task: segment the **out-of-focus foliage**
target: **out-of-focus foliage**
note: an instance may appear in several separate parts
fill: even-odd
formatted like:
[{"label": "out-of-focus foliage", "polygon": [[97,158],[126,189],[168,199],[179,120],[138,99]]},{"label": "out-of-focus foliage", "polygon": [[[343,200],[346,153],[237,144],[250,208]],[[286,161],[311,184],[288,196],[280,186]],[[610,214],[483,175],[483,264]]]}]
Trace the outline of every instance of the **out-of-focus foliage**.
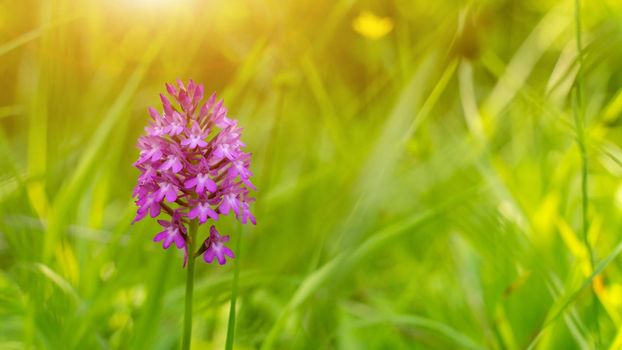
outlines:
[{"label": "out-of-focus foliage", "polygon": [[[243,124],[259,191],[254,208],[259,224],[243,232],[229,220],[222,224],[224,234],[242,235],[235,348],[244,349],[443,349],[454,348],[523,349],[622,348],[622,233],[622,2],[611,0],[584,1],[581,14],[585,46],[584,87],[588,165],[589,240],[597,263],[593,271],[581,232],[581,160],[573,117],[573,88],[578,73],[574,1],[510,0],[454,1],[323,1],[24,0],[0,2],[0,349],[167,349],[179,346],[185,275],[177,252],[163,251],[151,241],[157,227],[152,223],[130,224],[135,209],[130,196],[138,172],[131,165],[137,154],[135,142],[147,121],[146,106],[155,106],[164,82],[192,78],[223,94],[232,114]],[[225,341],[233,268],[198,264],[193,346],[198,349],[222,347]]]}]

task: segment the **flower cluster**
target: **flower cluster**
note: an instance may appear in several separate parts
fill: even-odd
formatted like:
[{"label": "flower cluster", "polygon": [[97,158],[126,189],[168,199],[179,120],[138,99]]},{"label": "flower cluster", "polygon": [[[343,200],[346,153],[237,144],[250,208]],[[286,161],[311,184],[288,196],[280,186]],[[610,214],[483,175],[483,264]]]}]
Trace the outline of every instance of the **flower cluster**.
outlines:
[{"label": "flower cluster", "polygon": [[[227,117],[227,110],[222,101],[217,102],[215,93],[203,103],[204,87],[190,80],[186,87],[179,79],[176,86],[166,83],[166,90],[180,108],[175,107],[165,95],[160,95],[163,107],[162,114],[153,108],[148,108],[152,121],[138,141],[140,155],[134,166],[141,171],[134,194],[138,208],[134,223],[148,215],[154,218],[162,214],[170,216],[170,220],[157,220],[163,230],[154,237],[154,241],[161,242],[165,250],[173,243],[179,249],[185,249],[184,266],[190,253],[194,257],[195,252],[188,253],[189,239],[187,226],[190,220],[196,220],[202,224],[233,212],[238,220],[244,224],[249,223],[257,224],[248,204],[254,200],[249,197],[249,189],[255,189],[250,180],[252,174],[249,169],[251,155],[241,150],[245,146],[240,140],[241,130],[236,121]],[[222,266],[226,261],[226,256],[233,258],[233,252],[223,244],[229,240],[229,236],[221,236],[212,224],[210,234],[196,253],[201,254],[206,262],[211,263],[215,257]]]}]

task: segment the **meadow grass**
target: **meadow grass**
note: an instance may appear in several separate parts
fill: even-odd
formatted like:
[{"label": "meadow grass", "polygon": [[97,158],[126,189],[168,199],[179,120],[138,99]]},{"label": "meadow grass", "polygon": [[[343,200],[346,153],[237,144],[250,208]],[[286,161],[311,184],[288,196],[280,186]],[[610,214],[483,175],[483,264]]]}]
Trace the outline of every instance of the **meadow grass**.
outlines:
[{"label": "meadow grass", "polygon": [[149,220],[131,225],[136,209],[130,195],[139,172],[131,166],[137,156],[136,141],[147,122],[147,106],[156,106],[165,82],[191,78],[223,96],[232,116],[243,125],[247,147],[253,154],[257,227],[241,227],[228,218],[219,222],[222,232],[231,235],[237,258],[223,267],[197,260],[194,290],[192,349],[622,349],[622,135],[619,124],[622,117],[622,3],[613,0],[479,1],[221,1],[55,0],[0,3],[0,212],[0,349],[169,349],[181,346],[186,275],[180,251],[165,251],[151,241],[158,226]]}]

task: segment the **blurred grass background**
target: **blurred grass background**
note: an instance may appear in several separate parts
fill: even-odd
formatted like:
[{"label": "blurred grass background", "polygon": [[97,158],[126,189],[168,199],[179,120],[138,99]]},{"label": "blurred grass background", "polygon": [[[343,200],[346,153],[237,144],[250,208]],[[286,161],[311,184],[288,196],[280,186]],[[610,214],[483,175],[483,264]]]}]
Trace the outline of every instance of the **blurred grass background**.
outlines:
[{"label": "blurred grass background", "polygon": [[[236,261],[240,263],[235,349],[622,349],[622,171],[622,3],[616,0],[584,1],[582,13],[584,43],[585,107],[589,196],[589,239],[597,263],[593,271],[581,233],[581,161],[572,114],[573,89],[578,71],[574,2],[544,0],[336,1],[63,0],[0,1],[0,349],[171,349],[180,345],[185,275],[179,251],[164,251],[150,241],[158,228],[152,221],[130,225],[135,209],[130,196],[138,174],[131,165],[138,155],[134,143],[148,121],[146,106],[157,106],[164,83],[179,78],[204,82],[207,92],[218,91],[245,129],[244,139],[253,155],[258,226],[240,229],[229,220],[221,224],[225,233],[244,234]],[[234,264],[221,267],[198,263],[193,342],[197,350],[224,347]]]}]

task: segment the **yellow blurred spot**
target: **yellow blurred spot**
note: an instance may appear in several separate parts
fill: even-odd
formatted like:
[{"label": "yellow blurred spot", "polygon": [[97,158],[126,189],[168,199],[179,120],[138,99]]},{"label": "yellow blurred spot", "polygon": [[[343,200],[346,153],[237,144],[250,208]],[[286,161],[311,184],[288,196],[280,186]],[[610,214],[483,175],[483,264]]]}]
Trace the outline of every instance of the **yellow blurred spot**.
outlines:
[{"label": "yellow blurred spot", "polygon": [[612,284],[604,288],[604,298],[608,300],[610,305],[618,309],[622,307],[622,285],[618,283],[612,283]]},{"label": "yellow blurred spot", "polygon": [[594,276],[592,283],[594,291],[594,292],[600,296],[602,295],[605,289],[603,276],[599,274],[599,275]]},{"label": "yellow blurred spot", "polygon": [[393,22],[390,18],[386,17],[377,17],[374,13],[367,11],[363,11],[357,18],[353,20],[352,25],[353,29],[360,34],[367,38],[372,39],[378,39],[383,37],[387,35],[393,28]]},{"label": "yellow blurred spot", "polygon": [[599,293],[597,289],[598,296],[607,313],[615,325],[621,328],[613,344],[618,344],[614,347],[609,348],[611,349],[622,349],[622,317],[621,313],[622,303],[622,285],[617,283],[613,283],[608,285],[604,285]]}]

